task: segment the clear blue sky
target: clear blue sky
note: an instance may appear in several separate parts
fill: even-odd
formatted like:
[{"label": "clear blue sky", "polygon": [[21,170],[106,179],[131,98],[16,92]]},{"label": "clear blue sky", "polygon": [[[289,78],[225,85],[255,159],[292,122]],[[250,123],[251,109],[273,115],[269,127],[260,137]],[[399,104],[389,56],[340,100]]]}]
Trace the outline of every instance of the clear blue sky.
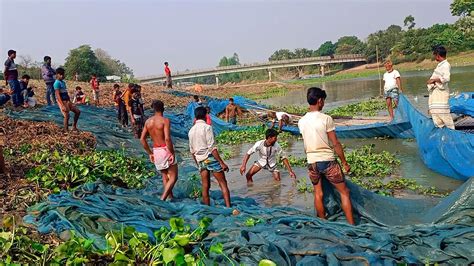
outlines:
[{"label": "clear blue sky", "polygon": [[234,52],[238,53],[241,63],[264,62],[276,50],[282,48],[305,48],[316,49],[326,40],[336,41],[340,36],[355,35],[364,40],[370,33],[386,28],[392,24],[403,26],[403,19],[410,14],[415,17],[416,27],[425,27],[437,23],[453,23],[457,18],[451,16],[449,8],[451,0],[410,0],[387,1],[383,0],[363,1],[350,0],[302,1],[203,1],[199,0],[171,1],[132,0],[128,1],[96,0],[0,0],[1,34],[0,53],[6,58],[7,49],[16,49],[19,55],[29,55],[34,59],[41,62],[43,55],[51,55],[55,65],[63,63],[70,49],[86,44],[108,51],[110,55],[124,62],[134,70],[136,76],[159,74],[163,71],[162,63],[168,60],[173,71],[200,68],[215,67],[222,56],[231,56]]}]

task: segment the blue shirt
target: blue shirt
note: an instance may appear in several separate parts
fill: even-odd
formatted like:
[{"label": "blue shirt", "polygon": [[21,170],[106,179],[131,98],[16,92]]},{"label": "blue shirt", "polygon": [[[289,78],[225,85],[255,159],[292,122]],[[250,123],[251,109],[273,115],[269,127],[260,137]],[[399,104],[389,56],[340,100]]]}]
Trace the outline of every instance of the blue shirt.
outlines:
[{"label": "blue shirt", "polygon": [[53,85],[54,90],[59,90],[60,94],[61,100],[65,101],[69,101],[70,99],[69,97],[67,88],[66,83],[62,80],[56,80]]}]

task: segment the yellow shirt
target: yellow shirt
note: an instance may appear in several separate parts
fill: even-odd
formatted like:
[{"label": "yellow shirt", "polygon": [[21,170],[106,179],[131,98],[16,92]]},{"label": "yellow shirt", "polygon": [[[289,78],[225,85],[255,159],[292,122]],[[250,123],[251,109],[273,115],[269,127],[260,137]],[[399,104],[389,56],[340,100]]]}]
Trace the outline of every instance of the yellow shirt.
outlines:
[{"label": "yellow shirt", "polygon": [[130,108],[129,103],[131,99],[131,94],[130,90],[127,89],[124,94],[123,99],[127,110],[131,109]]}]

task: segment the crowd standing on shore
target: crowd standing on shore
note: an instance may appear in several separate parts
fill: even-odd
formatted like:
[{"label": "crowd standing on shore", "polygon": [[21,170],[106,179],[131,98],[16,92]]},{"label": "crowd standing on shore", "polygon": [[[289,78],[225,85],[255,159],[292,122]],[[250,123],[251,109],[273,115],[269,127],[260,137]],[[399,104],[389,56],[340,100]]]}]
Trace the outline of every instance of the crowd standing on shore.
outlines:
[{"label": "crowd standing on shore", "polygon": [[[307,101],[310,109],[298,122],[298,127],[302,135],[307,159],[309,176],[314,188],[314,204],[318,217],[325,219],[326,215],[323,200],[324,193],[321,179],[326,179],[340,193],[342,208],[349,224],[354,224],[350,192],[345,182],[344,171],[348,173],[351,168],[345,158],[344,151],[336,135],[334,122],[331,117],[321,112],[327,96],[325,91],[319,88],[313,87],[307,90]],[[118,121],[122,127],[127,127],[131,121],[134,138],[139,138],[151,161],[162,175],[164,188],[161,200],[173,199],[173,188],[177,181],[178,169],[174,146],[171,137],[171,123],[164,115],[165,103],[159,100],[154,100],[151,106],[154,112],[153,116],[146,118],[140,85],[130,83],[122,93],[119,83],[114,85],[113,99]],[[230,194],[225,174],[229,169],[221,157],[215,143],[209,107],[204,104],[198,96],[194,96],[195,116],[194,123],[188,133],[191,156],[198,167],[202,182],[202,199],[204,204],[210,205],[209,191],[211,174],[215,177],[222,192],[226,208],[231,206]],[[241,175],[245,175],[248,185],[252,184],[254,175],[262,169],[269,171],[277,182],[282,179],[276,162],[281,159],[291,178],[297,179],[285,154],[278,142],[278,131],[272,129],[277,121],[279,130],[291,123],[292,115],[284,112],[269,112],[268,117],[273,118],[272,126],[265,132],[265,139],[256,142],[244,157],[240,170]],[[68,131],[70,114],[73,113],[73,130],[78,130],[77,126],[81,112],[75,104],[88,104],[88,99],[80,86],[76,86],[74,95],[71,100],[65,81],[65,70],[62,68],[52,69],[50,56],[45,56],[41,71],[42,77],[46,85],[46,100],[48,105],[58,105],[64,119],[64,131]],[[429,95],[429,111],[435,126],[441,128],[445,126],[454,130],[454,124],[449,109],[449,97],[450,65],[446,59],[446,48],[439,46],[434,49],[433,54],[438,64],[427,84]],[[10,89],[0,87],[0,106],[4,105],[11,99],[15,108],[36,106],[35,87],[28,87],[30,76],[24,75],[18,81],[19,73],[15,63],[16,51],[9,49],[3,72],[6,84]],[[399,95],[402,91],[400,73],[394,69],[391,61],[385,61],[386,72],[383,77],[384,83],[384,95],[390,117],[394,120],[393,104],[397,107]],[[225,122],[236,125],[242,110],[231,97],[225,109]],[[94,104],[99,107],[100,85],[97,75],[93,74],[90,81]],[[172,88],[171,73],[167,62],[165,62],[166,88]],[[249,159],[254,153],[258,153],[258,158],[246,174],[246,167]],[[0,170],[4,171],[4,158],[0,156]],[[148,135],[154,143],[151,149],[147,141]],[[335,153],[339,159],[341,164],[336,160]],[[0,142],[0,155],[2,146]]]}]

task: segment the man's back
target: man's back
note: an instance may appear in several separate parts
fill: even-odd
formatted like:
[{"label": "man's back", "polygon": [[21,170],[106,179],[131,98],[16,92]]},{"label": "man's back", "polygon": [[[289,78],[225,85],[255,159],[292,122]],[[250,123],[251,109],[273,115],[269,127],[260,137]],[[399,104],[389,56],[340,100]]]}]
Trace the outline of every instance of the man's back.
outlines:
[{"label": "man's back", "polygon": [[162,116],[154,115],[147,120],[145,126],[150,136],[153,141],[154,145],[161,146],[162,146],[166,145],[165,140],[165,131],[164,133],[165,124],[169,124],[169,119],[166,118]]},{"label": "man's back", "polygon": [[299,121],[298,126],[301,134],[302,134],[304,142],[305,150],[307,154],[308,162],[311,163],[323,161],[333,161],[335,157],[334,156],[334,152],[328,138],[327,132],[334,131],[335,127],[334,123],[331,117],[327,115],[316,111],[306,113]]}]

